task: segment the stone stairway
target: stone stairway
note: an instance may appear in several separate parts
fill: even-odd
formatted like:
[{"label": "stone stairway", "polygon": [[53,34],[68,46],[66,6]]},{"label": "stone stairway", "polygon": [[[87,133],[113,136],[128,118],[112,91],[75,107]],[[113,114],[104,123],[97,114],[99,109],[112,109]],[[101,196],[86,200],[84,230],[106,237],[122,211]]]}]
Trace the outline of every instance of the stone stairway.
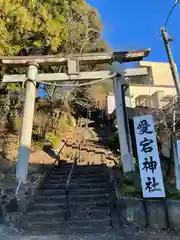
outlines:
[{"label": "stone stairway", "polygon": [[63,234],[77,234],[100,233],[104,233],[113,230],[111,219],[110,202],[111,189],[110,188],[108,171],[107,167],[103,165],[75,166],[69,186],[69,217],[67,221],[65,221],[66,205],[66,196],[65,187],[72,164],[62,164],[60,168],[55,167],[50,175],[36,196],[33,204],[27,213],[20,218],[18,224],[18,228],[24,230],[24,232],[32,235]]},{"label": "stone stairway", "polygon": [[[63,164],[59,170],[56,166],[53,170],[49,177],[46,179],[35,197],[34,203],[29,206],[27,211],[19,220],[17,224],[18,228],[25,231],[25,233],[34,234],[51,234],[56,233],[56,228],[58,233],[62,227],[64,221],[65,209],[65,186],[68,176],[70,170],[73,164]],[[55,185],[51,185],[49,181],[54,180],[56,181]]]},{"label": "stone stairway", "polygon": [[106,171],[106,167],[102,165],[92,165],[88,166],[77,166],[72,174],[72,178],[70,186],[70,217],[67,223],[68,227],[68,231],[80,233],[87,233],[104,232],[108,231],[112,228],[111,223],[110,211],[109,204],[109,194],[108,175]]}]

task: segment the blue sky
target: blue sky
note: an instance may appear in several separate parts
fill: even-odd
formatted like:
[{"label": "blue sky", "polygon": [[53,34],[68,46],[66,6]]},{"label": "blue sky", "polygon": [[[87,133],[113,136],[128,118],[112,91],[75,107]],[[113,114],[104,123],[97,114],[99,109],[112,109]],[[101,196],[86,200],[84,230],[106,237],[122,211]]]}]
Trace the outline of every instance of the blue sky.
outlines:
[{"label": "blue sky", "polygon": [[[136,49],[151,48],[152,51],[149,57],[144,60],[152,61],[167,61],[167,59],[162,39],[157,39],[160,34],[160,27],[164,25],[167,16],[170,10],[173,5],[175,0],[87,0],[88,4],[89,3],[99,11],[103,25],[103,31],[102,38],[106,40],[114,50],[121,50]],[[174,36],[174,40],[172,44],[172,49],[174,57],[179,69],[180,69],[180,33],[179,29],[180,3],[179,4],[174,11],[170,19],[167,29],[170,36]]]}]

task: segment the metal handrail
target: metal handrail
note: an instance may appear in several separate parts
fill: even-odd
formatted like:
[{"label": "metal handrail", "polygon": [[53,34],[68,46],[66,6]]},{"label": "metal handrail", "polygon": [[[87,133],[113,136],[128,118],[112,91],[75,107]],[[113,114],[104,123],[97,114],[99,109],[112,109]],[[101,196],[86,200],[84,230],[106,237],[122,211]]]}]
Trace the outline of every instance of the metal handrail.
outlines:
[{"label": "metal handrail", "polygon": [[53,166],[60,160],[60,156],[59,156],[62,151],[66,145],[68,141],[69,140],[73,138],[71,137],[69,138],[67,138],[64,143],[60,150],[59,151],[57,155],[57,157],[53,164],[51,165]]},{"label": "metal handrail", "polygon": [[[64,148],[65,147],[68,140],[72,138],[70,137],[71,138],[67,138],[64,143],[62,147],[61,148],[58,153],[55,161],[53,162],[52,167],[56,165],[55,164],[59,161],[60,161],[60,157],[59,156],[61,152]],[[22,183],[21,179],[20,181],[19,179],[18,184],[15,192],[15,196],[18,200],[19,198],[19,193],[20,187]],[[44,179],[52,172],[52,168],[51,167],[50,171],[47,171],[43,179]]]},{"label": "metal handrail", "polygon": [[66,200],[65,214],[64,218],[66,222],[69,218],[70,213],[69,212],[69,186],[71,179],[72,173],[76,164],[77,160],[77,156],[74,161],[69,174],[68,177],[66,184],[65,190]]},{"label": "metal handrail", "polygon": [[66,200],[65,214],[64,218],[66,222],[68,220],[70,215],[69,204],[69,187],[72,175],[73,172],[76,165],[77,165],[77,161],[80,157],[81,147],[81,145],[83,141],[82,139],[79,145],[79,153],[77,157],[77,154],[74,160],[73,164],[69,173],[68,178],[66,182],[65,190]]}]

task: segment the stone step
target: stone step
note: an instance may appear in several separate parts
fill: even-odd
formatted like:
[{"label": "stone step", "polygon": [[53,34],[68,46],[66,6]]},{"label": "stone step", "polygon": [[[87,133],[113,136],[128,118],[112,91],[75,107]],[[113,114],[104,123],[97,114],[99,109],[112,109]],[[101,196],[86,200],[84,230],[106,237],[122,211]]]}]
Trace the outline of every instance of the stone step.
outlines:
[{"label": "stone step", "polygon": [[[108,225],[104,225],[102,220],[101,223],[102,224],[97,223],[93,223],[93,224],[89,226],[91,227],[87,226],[82,227],[74,226],[75,225],[71,226],[71,225],[66,228],[67,230],[66,234],[67,233],[72,233],[77,234],[75,233],[81,234],[85,234],[89,236],[90,233],[93,233],[93,235],[96,233],[103,233],[108,232],[112,230],[112,228],[110,224],[110,222]],[[94,239],[96,238],[91,238]]]},{"label": "stone step", "polygon": [[[87,198],[86,201],[83,199],[71,197],[69,200],[69,205],[72,209],[77,208],[80,206],[83,206],[84,208],[90,206],[108,206],[109,199],[108,198],[108,197],[96,200],[95,200],[92,198]],[[35,204],[38,205],[49,205],[47,204],[54,205],[58,205],[58,207],[61,206],[63,207],[66,203],[66,197],[65,197],[63,202],[61,199],[61,203],[59,200],[58,202],[58,198],[54,198],[53,197],[49,198],[44,198],[42,199],[38,198],[35,200]]]},{"label": "stone step", "polygon": [[[24,224],[28,224],[28,223],[32,224],[36,224],[51,223],[62,223],[66,220],[64,220],[64,216],[56,216],[46,215],[40,216],[26,215],[28,216],[24,216],[21,220]],[[91,224],[91,223],[99,221],[103,221],[103,223],[109,225],[110,220],[111,220],[109,216],[104,217],[102,216],[98,218],[95,218],[89,215],[84,218],[74,217],[71,216],[69,219],[67,224],[70,225],[82,226]]]},{"label": "stone step", "polygon": [[77,211],[84,211],[88,210],[90,211],[94,209],[99,209],[104,208],[102,209],[107,208],[108,210],[109,205],[108,201],[97,202],[91,201],[93,202],[87,201],[89,202],[83,202],[75,203],[71,202],[69,205],[70,210],[72,211],[76,210]]},{"label": "stone step", "polygon": [[[51,220],[55,221],[55,220],[59,221],[63,220],[64,222],[65,210],[57,211],[56,210],[52,211],[46,210],[48,211],[38,211],[34,210],[30,212],[23,216],[21,220],[24,221],[51,221]],[[70,215],[70,219],[82,219],[80,220],[89,219],[89,220],[96,219],[101,219],[108,218],[109,216],[109,212],[107,208],[104,208],[100,209],[92,209],[84,211],[77,210],[72,212],[71,210]]]},{"label": "stone step", "polygon": [[[103,188],[107,188],[108,186],[109,185],[105,182],[106,183],[93,183],[95,184],[89,183],[72,183],[70,182],[69,186],[69,190],[82,189],[92,189]],[[46,183],[43,187],[43,189],[65,189],[66,185],[67,184],[61,183]]]},{"label": "stone step", "polygon": [[[108,200],[104,199],[100,201],[93,201],[81,202],[77,202],[73,201],[69,202],[69,208],[73,210],[74,209],[91,209],[99,207],[99,208],[104,207],[108,207]],[[36,210],[44,210],[42,211],[51,210],[57,210],[57,211],[66,207],[66,205],[65,201],[63,202],[52,202],[48,201],[50,202],[35,202],[33,208]]]},{"label": "stone step", "polygon": [[91,209],[79,210],[81,209],[77,210],[77,209],[73,211],[70,212],[70,218],[83,218],[81,219],[89,218],[96,218],[98,219],[105,218],[109,217],[109,209],[107,207],[101,208],[95,208]]},{"label": "stone step", "polygon": [[[108,176],[104,174],[96,175],[98,174],[87,174],[83,173],[85,174],[80,174],[72,173],[71,178],[71,180],[90,180],[88,181],[93,180],[109,180],[109,176]],[[68,179],[68,175],[52,174],[49,178],[48,182],[49,181],[54,180],[62,181],[66,181]]]},{"label": "stone step", "polygon": [[[85,171],[82,171],[84,172],[76,171],[74,168],[72,175],[77,177],[78,176],[87,176],[92,177],[99,176],[106,177],[109,175],[105,172],[97,171],[98,172],[94,171],[89,172]],[[69,175],[69,171],[68,173],[60,172],[53,172],[52,171],[51,176],[54,175],[52,176],[56,175],[55,176],[59,175],[57,176],[64,176],[62,177],[67,176]]]},{"label": "stone step", "polygon": [[[79,174],[73,173],[71,177],[71,179],[79,179],[77,178],[81,179],[79,178],[86,179],[106,179],[109,177],[105,174],[89,174],[83,173]],[[50,178],[51,180],[54,179],[66,179],[68,178],[68,174],[53,173]]]},{"label": "stone step", "polygon": [[64,234],[66,233],[66,229],[65,229],[63,221],[61,223],[59,222],[52,222],[54,223],[48,222],[39,222],[38,224],[36,223],[31,222],[27,223],[25,221],[24,225],[22,221],[19,225],[19,229],[23,230],[23,233],[31,236],[35,235],[38,236],[49,235]]},{"label": "stone step", "polygon": [[[92,189],[84,189],[80,188],[82,189],[71,189],[71,196],[78,195],[87,195],[98,194],[96,193],[101,194],[106,194],[108,192],[107,189],[108,188]],[[60,196],[65,194],[65,190],[63,189],[46,189],[42,191],[41,192],[40,194],[44,196]]]},{"label": "stone step", "polygon": [[46,235],[48,231],[50,234],[55,233],[93,233],[98,232],[96,233],[103,232],[104,232],[112,229],[109,221],[105,219],[104,221],[100,220],[84,221],[86,220],[78,221],[69,221],[65,223],[61,222],[62,221],[38,222],[28,222],[27,224],[23,224],[22,228],[25,230],[28,230],[32,232],[30,233],[36,233],[34,232],[40,233],[41,231],[42,235]]},{"label": "stone step", "polygon": [[38,203],[45,202],[58,203],[62,202],[64,203],[66,199],[66,195],[64,194],[65,195],[57,196],[44,196],[40,195],[36,196],[35,202]]},{"label": "stone step", "polygon": [[[79,235],[79,239],[85,239],[81,237],[86,236],[88,235],[88,239],[101,239],[103,235],[105,235],[111,232],[112,231],[112,227],[110,225],[103,228],[101,225],[101,228],[93,228],[83,227],[85,228],[78,227],[80,228],[74,227],[66,227],[61,224],[57,223],[59,224],[50,224],[35,226],[28,226],[24,227],[23,232],[26,235],[36,236],[36,237],[41,235],[42,236],[48,236],[57,235],[60,237],[59,239],[67,239],[67,236],[69,236],[68,240],[69,239],[74,239],[75,235],[73,234]],[[109,235],[108,238],[104,238],[103,236],[103,239],[108,240],[112,239],[114,240],[114,238],[109,238]],[[120,239],[119,235],[116,239]],[[91,236],[91,238],[89,238],[90,234]],[[97,238],[94,237],[97,236]]]},{"label": "stone step", "polygon": [[44,189],[46,190],[42,189],[39,193],[39,195],[44,196],[60,196],[65,195],[65,189],[52,189],[54,190],[50,189]]},{"label": "stone step", "polygon": [[93,228],[100,227],[101,225],[101,228],[103,223],[103,227],[111,225],[110,224],[110,218],[106,217],[108,218],[98,219],[90,219],[74,218],[70,218],[68,222],[67,223],[68,227],[79,227],[83,228],[86,227]]},{"label": "stone step", "polygon": [[58,184],[47,184],[43,185],[42,190],[49,190],[47,189],[54,190],[59,189],[60,190],[64,190],[65,191],[66,184],[64,183],[60,183]]},{"label": "stone step", "polygon": [[67,170],[71,169],[72,165],[72,163],[70,163],[66,165],[62,164],[62,166],[60,163],[60,166],[56,166],[52,169],[55,171],[58,171]]},{"label": "stone step", "polygon": [[[81,177],[77,177],[76,179],[74,178],[71,179],[70,184],[80,184],[78,183],[82,184],[80,183],[88,184],[93,183],[91,184],[102,183],[107,183],[107,180],[105,179],[97,178],[93,179],[89,178],[89,179]],[[56,184],[60,182],[56,179],[50,179],[48,182],[48,184]]]},{"label": "stone step", "polygon": [[[23,216],[22,221],[35,222],[44,222],[42,221],[47,222],[52,221],[56,222],[54,221],[60,222],[64,221],[65,213],[65,212],[58,213],[60,212],[56,210],[54,214],[50,213],[52,214],[46,214],[45,211],[42,211],[45,213],[40,214],[42,215],[34,214],[25,214],[27,215]],[[55,214],[56,213],[58,214]]]},{"label": "stone step", "polygon": [[67,175],[68,176],[70,171],[72,170],[70,169],[66,171],[64,170],[60,171],[54,170],[51,172],[51,175],[55,175],[53,174],[58,175],[56,174],[60,175],[65,176]]},{"label": "stone step", "polygon": [[[81,219],[88,218],[105,218],[109,216],[109,210],[107,207],[103,207],[99,208],[95,207],[97,208],[87,208],[84,210],[79,209],[75,209],[75,210],[70,212],[70,218],[83,218]],[[51,217],[54,218],[60,218],[64,217],[65,213],[65,208],[58,210],[52,210],[48,209],[45,211],[32,208],[32,211],[28,212],[27,214],[22,217],[24,218],[28,217],[26,218],[32,217],[33,219],[46,217],[45,218]]]},{"label": "stone step", "polygon": [[67,168],[71,168],[72,167],[72,163],[64,163],[62,160],[62,163],[60,159],[60,165],[59,166],[55,166],[54,169],[60,169]]},{"label": "stone step", "polygon": [[74,169],[73,174],[76,175],[88,175],[92,176],[96,175],[94,176],[99,175],[108,176],[107,172],[100,170],[94,171],[93,169],[92,171],[88,170],[89,171],[83,170],[85,171],[81,170],[78,170]]},{"label": "stone step", "polygon": [[[79,173],[73,172],[71,176],[71,179],[90,179],[88,180],[93,179],[108,179],[109,176],[107,174],[99,173],[91,173],[89,174],[85,172],[83,173]],[[50,180],[55,178],[56,180],[56,178],[63,179],[67,179],[67,178],[69,174],[65,175],[66,174],[59,174],[55,173],[54,175],[54,173],[50,176],[49,180],[50,178]]]},{"label": "stone step", "polygon": [[52,170],[54,172],[65,172],[65,173],[71,170],[72,166],[72,164],[71,162],[71,166],[65,167],[57,167]]},{"label": "stone step", "polygon": [[[94,195],[83,195],[71,196],[70,194],[69,199],[69,201],[79,202],[86,201],[84,202],[89,201],[97,201],[108,200],[108,194],[96,194]],[[38,202],[47,202],[45,201],[54,202],[64,202],[66,198],[66,195],[61,195],[63,196],[37,196],[35,201]]]},{"label": "stone step", "polygon": [[68,175],[66,175],[54,174],[56,175],[52,174],[49,179],[48,181],[52,180],[63,181],[67,181],[68,177]]},{"label": "stone step", "polygon": [[108,189],[108,184],[105,182],[102,183],[98,183],[90,184],[92,183],[88,184],[89,183],[82,184],[84,183],[80,184],[82,183],[76,184],[72,184],[70,183],[69,187],[70,191],[72,191],[76,190],[77,187],[79,190],[80,191],[86,189],[92,190],[93,189]]},{"label": "stone step", "polygon": [[65,207],[64,209],[56,210],[46,210],[46,211],[34,209],[32,206],[32,211],[29,212],[25,215],[22,217],[26,219],[27,216],[27,218],[31,217],[29,218],[33,217],[31,218],[36,219],[36,217],[39,218],[43,218],[43,217],[47,218],[51,216],[51,217],[56,218],[60,218],[64,217],[65,211]]},{"label": "stone step", "polygon": [[[77,171],[83,171],[81,172],[88,171],[86,172],[91,171],[104,171],[108,168],[106,166],[92,165],[79,166],[77,165],[76,167]],[[60,168],[55,168],[54,171],[61,172],[59,171],[71,169],[71,167],[67,168],[63,168],[59,167]]]},{"label": "stone step", "polygon": [[36,210],[37,212],[37,210],[41,211],[52,210],[56,210],[58,211],[62,209],[65,209],[65,202],[59,203],[53,203],[50,202],[46,203],[35,203],[33,207],[35,211]]},{"label": "stone step", "polygon": [[93,195],[78,195],[70,196],[69,201],[81,202],[84,201],[84,202],[91,201],[89,202],[95,201],[100,202],[98,201],[102,202],[100,201],[106,201],[110,198],[108,198],[108,194],[93,194],[95,195],[91,194]]},{"label": "stone step", "polygon": [[61,163],[60,161],[60,166],[57,166],[53,168],[55,169],[68,168],[69,168],[73,165],[70,163]]},{"label": "stone step", "polygon": [[[75,210],[77,211],[81,210],[82,211],[86,211],[88,209],[90,211],[94,209],[100,208],[104,208],[109,207],[109,204],[107,200],[106,201],[98,202],[93,201],[81,202],[72,202],[72,200],[69,204],[69,208],[71,212]],[[57,210],[58,211],[66,208],[66,206],[65,202],[63,203],[57,203],[45,202],[41,202],[39,203],[35,203],[33,207],[34,210],[38,211],[55,210],[53,211]]]}]

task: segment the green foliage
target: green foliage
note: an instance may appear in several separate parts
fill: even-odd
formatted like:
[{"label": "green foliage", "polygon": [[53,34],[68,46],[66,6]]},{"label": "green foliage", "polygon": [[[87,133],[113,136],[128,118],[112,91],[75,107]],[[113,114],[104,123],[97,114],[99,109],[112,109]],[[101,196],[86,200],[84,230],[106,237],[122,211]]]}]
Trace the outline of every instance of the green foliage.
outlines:
[{"label": "green foliage", "polygon": [[76,0],[72,1],[68,0],[59,1],[55,0],[49,1],[50,0],[41,1],[30,0],[26,1],[22,0],[0,0],[0,33],[1,37],[0,44],[0,55],[27,55],[36,53],[44,54],[48,54],[62,52],[68,53],[84,51],[88,52],[94,50],[95,52],[98,47],[96,44],[92,44],[97,38],[99,41],[100,34],[102,29],[102,25],[97,11],[89,5],[83,0]]},{"label": "green foliage", "polygon": [[48,113],[45,113],[47,112],[43,110],[45,109],[39,109],[35,111],[34,118],[34,132],[41,137],[39,138],[45,140],[46,133],[52,130],[52,120]]},{"label": "green foliage", "polygon": [[125,178],[123,182],[120,185],[120,194],[123,196],[139,197],[142,197],[142,191],[141,187],[140,182],[137,183],[139,184],[135,183],[135,179],[132,180],[132,179]]},{"label": "green foliage", "polygon": [[68,113],[66,114],[64,114],[60,117],[58,131],[58,135],[64,134],[66,132],[72,128],[74,128],[76,124],[76,122],[73,116],[72,116]]},{"label": "green foliage", "polygon": [[68,132],[69,126],[67,123],[67,119],[66,116],[61,116],[60,120],[59,121],[59,126],[58,131],[61,135],[62,132],[62,134],[66,132],[67,130]]},{"label": "green foliage", "polygon": [[20,84],[16,83],[18,84],[7,84],[7,87],[8,91],[12,92],[15,91],[19,92],[22,91],[21,86],[20,88]]},{"label": "green foliage", "polygon": [[106,96],[107,96],[109,92],[113,92],[113,82],[110,78],[109,80],[104,80],[103,82],[93,85],[92,86],[88,88],[88,95],[89,95],[92,102],[96,102],[98,101],[101,107],[104,107],[106,102]]},{"label": "green foliage", "polygon": [[120,194],[124,196],[130,196],[128,195],[133,196],[136,194],[136,190],[134,186],[132,185],[125,185],[125,184],[121,187],[120,192]]},{"label": "green foliage", "polygon": [[41,149],[43,148],[45,141],[46,140],[36,140],[32,139],[32,144]]},{"label": "green foliage", "polygon": [[122,169],[122,160],[120,154],[116,159],[117,162],[119,166],[119,169]]},{"label": "green foliage", "polygon": [[177,190],[175,184],[170,184],[166,186],[166,196],[171,199],[176,199],[180,200],[180,191]]},{"label": "green foliage", "polygon": [[[30,55],[65,54],[80,53],[109,51],[109,48],[105,41],[101,40],[102,24],[98,12],[83,0],[60,0],[43,0],[0,0],[0,33],[1,37],[0,42],[0,55],[4,56],[7,55],[16,55],[20,56],[25,55]],[[42,109],[35,112],[34,121],[34,134],[40,136],[38,143],[41,147],[46,135],[53,132],[51,113],[55,102],[53,97],[56,88],[49,86],[43,87],[47,90],[49,98],[49,106],[47,106],[48,111],[42,110]],[[73,109],[72,103],[69,99],[73,97],[71,93],[66,92],[65,101],[58,106],[63,114],[59,121],[58,129],[59,135],[66,133],[70,128],[75,127],[76,123],[75,119],[71,116]],[[8,91],[21,91],[21,87],[20,84],[8,84]],[[51,68],[47,68],[39,70],[46,71],[59,72],[65,70],[55,67]],[[20,118],[15,120],[16,129],[20,129]],[[66,90],[58,89],[60,93]],[[88,66],[88,68],[95,68],[95,66]],[[86,93],[82,93],[82,96],[86,97]]]},{"label": "green foliage", "polygon": [[[40,49],[42,50],[44,47],[48,47],[52,50],[56,50],[58,46],[57,42],[60,43],[64,40],[62,33],[66,28],[65,24],[62,20],[58,19],[58,16],[53,9],[55,3],[35,1],[33,0],[28,1],[24,1],[14,0],[13,2],[10,0],[0,0],[1,18],[0,22],[1,30],[4,34],[2,35],[3,37],[0,43],[0,55],[14,55],[21,54],[22,50],[26,51],[26,49],[28,53],[28,48],[36,46],[37,50]],[[59,13],[63,11],[62,7],[59,7]]]},{"label": "green foliage", "polygon": [[47,141],[51,144],[53,148],[57,148],[60,142],[59,136],[58,138],[54,133],[50,132],[46,134],[46,141]]},{"label": "green foliage", "polygon": [[67,123],[70,127],[75,128],[76,124],[76,121],[74,117],[69,114],[67,116]]},{"label": "green foliage", "polygon": [[65,113],[61,115],[60,119],[56,119],[57,123],[57,126],[53,126],[53,118],[44,113],[42,109],[38,108],[34,116],[34,125],[33,138],[34,144],[41,148],[42,148],[45,142],[47,141],[55,148],[57,147],[60,141],[62,136],[67,133],[70,129],[75,128],[76,124],[76,121],[74,117],[69,113]]},{"label": "green foliage", "polygon": [[18,114],[15,118],[15,130],[19,132],[20,132],[21,126],[21,118]]},{"label": "green foliage", "polygon": [[53,147],[54,148],[58,147],[59,143],[60,143],[61,137],[62,135],[68,133],[66,132],[72,128],[75,128],[76,124],[76,119],[75,121],[74,117],[69,114],[65,114],[60,117],[59,121],[58,130],[57,128],[56,134],[52,132],[48,132],[46,133],[46,137],[45,141],[48,141]]},{"label": "green foliage", "polygon": [[119,143],[118,132],[117,131],[113,133],[108,137],[107,141],[106,139],[106,144],[111,150],[116,151],[117,151],[118,148],[119,150]]}]

